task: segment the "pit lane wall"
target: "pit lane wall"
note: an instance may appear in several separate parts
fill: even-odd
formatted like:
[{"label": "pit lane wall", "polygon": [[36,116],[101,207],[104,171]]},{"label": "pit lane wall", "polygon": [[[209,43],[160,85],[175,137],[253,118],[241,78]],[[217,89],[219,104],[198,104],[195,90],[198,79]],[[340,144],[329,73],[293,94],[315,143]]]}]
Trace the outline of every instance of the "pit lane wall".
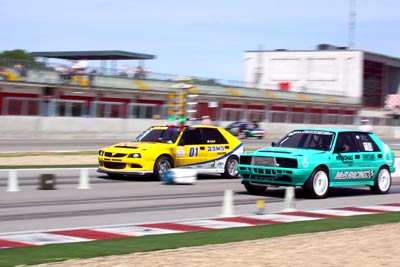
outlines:
[{"label": "pit lane wall", "polygon": [[[68,117],[49,117],[27,116],[0,116],[0,138],[3,139],[101,139],[122,139],[127,138],[131,139],[147,128],[154,125],[165,125],[165,120],[141,119],[96,118]],[[266,132],[267,139],[272,139],[281,137],[291,130],[300,128],[321,127],[336,127],[357,129],[359,126],[339,125],[319,125],[301,124],[273,123],[265,122],[259,124]],[[388,126],[374,126],[374,131],[379,136],[383,138],[400,138],[400,128]],[[230,122],[221,122],[220,126],[225,126]]]}]

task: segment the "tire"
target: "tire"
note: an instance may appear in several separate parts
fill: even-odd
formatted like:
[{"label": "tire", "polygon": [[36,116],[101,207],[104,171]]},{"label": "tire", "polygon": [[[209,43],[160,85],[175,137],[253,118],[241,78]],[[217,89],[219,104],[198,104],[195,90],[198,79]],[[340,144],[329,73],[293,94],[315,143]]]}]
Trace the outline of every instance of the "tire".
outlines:
[{"label": "tire", "polygon": [[224,177],[233,178],[237,178],[238,176],[238,172],[237,168],[239,163],[238,160],[238,158],[234,156],[232,156],[228,158],[226,162],[225,167]]},{"label": "tire", "polygon": [[254,185],[246,182],[247,183],[243,183],[243,184],[246,189],[248,193],[255,195],[261,195],[266,191],[267,187],[267,186],[258,185]]},{"label": "tire", "polygon": [[172,168],[173,168],[173,164],[172,160],[169,156],[165,155],[163,155],[156,159],[154,166],[153,171],[154,176],[160,181],[165,172]]},{"label": "tire", "polygon": [[324,168],[318,167],[320,168],[315,169],[310,177],[307,181],[304,186],[306,193],[310,198],[320,199],[325,198],[328,196],[329,186],[329,180],[328,171]]},{"label": "tire", "polygon": [[389,171],[386,167],[384,167],[379,170],[378,175],[375,182],[374,186],[371,187],[371,191],[376,194],[386,194],[390,191],[392,180],[391,175]]}]

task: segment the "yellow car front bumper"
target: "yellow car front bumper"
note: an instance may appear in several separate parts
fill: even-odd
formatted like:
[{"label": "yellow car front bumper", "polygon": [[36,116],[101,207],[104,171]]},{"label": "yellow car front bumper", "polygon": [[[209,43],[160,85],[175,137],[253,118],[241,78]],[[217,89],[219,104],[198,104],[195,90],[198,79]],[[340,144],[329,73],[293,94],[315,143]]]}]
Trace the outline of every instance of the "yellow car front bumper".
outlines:
[{"label": "yellow car front bumper", "polygon": [[115,159],[99,156],[98,159],[99,163],[99,167],[98,171],[104,173],[128,174],[137,174],[141,175],[153,173],[154,162],[146,160],[142,158],[131,158]]}]

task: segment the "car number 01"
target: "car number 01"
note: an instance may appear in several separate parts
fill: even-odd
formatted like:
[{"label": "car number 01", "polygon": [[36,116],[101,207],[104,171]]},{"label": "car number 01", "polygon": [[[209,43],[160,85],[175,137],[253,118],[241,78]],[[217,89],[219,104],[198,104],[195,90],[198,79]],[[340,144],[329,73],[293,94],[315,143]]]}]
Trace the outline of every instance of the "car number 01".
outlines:
[{"label": "car number 01", "polygon": [[192,157],[197,157],[198,155],[198,147],[191,147],[189,151],[189,156]]}]

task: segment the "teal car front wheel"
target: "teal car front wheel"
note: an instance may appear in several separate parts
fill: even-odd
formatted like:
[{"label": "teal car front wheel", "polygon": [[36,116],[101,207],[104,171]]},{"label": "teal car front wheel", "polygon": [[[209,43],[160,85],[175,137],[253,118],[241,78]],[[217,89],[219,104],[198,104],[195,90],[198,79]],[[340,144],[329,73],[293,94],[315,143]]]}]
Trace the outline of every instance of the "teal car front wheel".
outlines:
[{"label": "teal car front wheel", "polygon": [[321,199],[322,198],[326,198],[328,194],[329,185],[329,181],[328,172],[323,168],[316,168],[310,177],[307,181],[304,187],[305,190],[308,196],[315,198]]},{"label": "teal car front wheel", "polygon": [[386,168],[384,167],[379,170],[378,176],[376,180],[375,185],[371,187],[371,189],[374,193],[381,194],[385,194],[389,192],[391,185],[391,176],[389,170]]},{"label": "teal car front wheel", "polygon": [[248,193],[255,195],[260,195],[264,193],[266,191],[267,187],[268,186],[259,185],[255,185],[247,182],[243,182],[243,184],[246,189]]}]

